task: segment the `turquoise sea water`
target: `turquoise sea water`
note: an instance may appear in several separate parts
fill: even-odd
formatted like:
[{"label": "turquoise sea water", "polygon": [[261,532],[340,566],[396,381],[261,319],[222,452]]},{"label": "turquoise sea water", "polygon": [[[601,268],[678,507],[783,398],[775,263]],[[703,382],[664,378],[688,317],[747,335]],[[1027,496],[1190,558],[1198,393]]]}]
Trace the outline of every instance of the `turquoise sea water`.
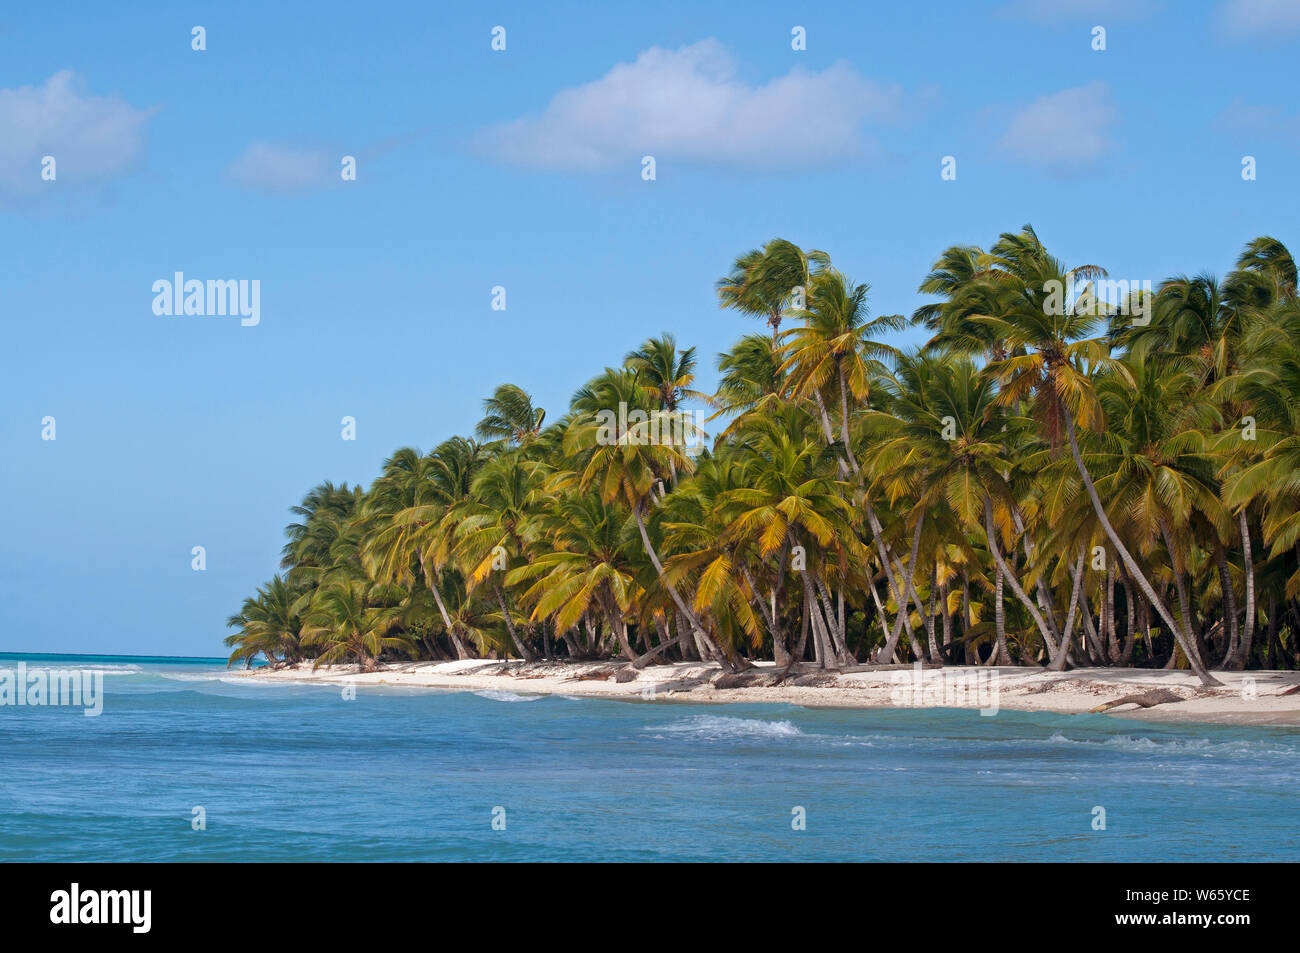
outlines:
[{"label": "turquoise sea water", "polygon": [[[103,714],[89,719],[76,708],[0,706],[0,860],[99,861],[723,860],[1179,861],[1299,860],[1300,731],[1202,725],[1174,727],[1109,718],[1002,712],[993,718],[958,710],[817,710],[785,705],[691,705],[364,687],[349,701],[337,686],[248,682],[211,660],[5,655],[0,667],[88,668],[105,672]],[[195,806],[206,811],[206,830],[191,829]],[[1093,830],[1094,807],[1105,808],[1106,831]],[[791,829],[796,807],[806,813],[806,830]],[[504,808],[505,830],[492,829],[495,808]]]}]

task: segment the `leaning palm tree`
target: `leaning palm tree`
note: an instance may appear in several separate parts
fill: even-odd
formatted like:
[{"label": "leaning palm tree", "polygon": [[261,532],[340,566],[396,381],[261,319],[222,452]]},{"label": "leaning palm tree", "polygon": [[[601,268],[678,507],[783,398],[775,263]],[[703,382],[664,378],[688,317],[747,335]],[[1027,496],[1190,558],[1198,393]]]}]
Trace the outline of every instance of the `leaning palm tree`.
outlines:
[{"label": "leaning palm tree", "polygon": [[853,452],[849,445],[850,411],[868,400],[873,382],[889,373],[884,361],[898,355],[894,348],[874,338],[881,331],[900,330],[906,322],[900,314],[870,318],[867,302],[870,286],[853,283],[837,270],[828,268],[817,276],[806,308],[796,312],[805,322],[782,333],[781,354],[784,360],[778,372],[788,374],[787,385],[794,399],[812,398],[816,401],[825,432],[831,429],[827,405],[832,403],[839,411],[840,436],[848,462],[856,468]]},{"label": "leaning palm tree", "polygon": [[391,593],[386,593],[362,579],[326,585],[313,596],[311,607],[305,617],[304,642],[324,648],[312,667],[334,663],[350,657],[358,661],[363,671],[370,672],[376,669],[380,655],[387,650],[401,651],[414,658],[417,654],[411,636],[397,628],[401,610]]},{"label": "leaning palm tree", "polygon": [[226,645],[234,648],[227,665],[241,660],[248,664],[259,654],[263,654],[270,664],[293,663],[301,660],[303,629],[300,604],[302,593],[293,589],[282,576],[276,575],[268,584],[258,589],[256,596],[245,600],[240,612],[228,620],[228,626],[238,627],[239,631],[224,640]]},{"label": "leaning palm tree", "polygon": [[818,442],[810,442],[802,435],[789,433],[778,425],[754,431],[738,450],[747,485],[726,492],[720,508],[727,521],[722,539],[752,546],[759,558],[780,557],[780,565],[788,563],[797,574],[813,626],[816,661],[822,667],[838,667],[852,662],[831,606],[826,580],[830,568],[827,557],[833,556],[835,541],[853,538],[848,528],[853,512],[845,497],[845,488],[837,479],[827,449]]},{"label": "leaning palm tree", "polygon": [[[536,656],[526,639],[520,635],[505,587],[505,581],[511,565],[520,561],[538,531],[536,518],[544,503],[544,489],[549,469],[545,464],[527,460],[517,451],[490,461],[475,478],[469,498],[449,509],[443,521],[444,537],[454,539],[452,552],[455,563],[460,567],[471,590],[481,585],[487,585],[495,597],[515,651],[526,661],[533,661]],[[454,523],[454,534],[448,531]]]},{"label": "leaning palm tree", "polygon": [[[785,376],[786,392],[792,399],[813,402],[826,446],[832,447],[837,443],[828,406],[838,408],[839,434],[842,456],[838,464],[842,477],[861,477],[861,469],[851,441],[852,414],[869,401],[874,382],[884,380],[889,372],[883,361],[897,357],[897,350],[873,337],[879,331],[900,329],[906,323],[901,314],[871,318],[867,307],[868,285],[851,283],[840,271],[827,267],[817,275],[806,308],[796,312],[806,323],[783,332],[780,352],[784,360],[778,372]],[[904,581],[898,578],[880,520],[868,491],[863,495],[862,505],[889,588],[899,609],[900,624],[911,633]]]},{"label": "leaning palm tree", "polygon": [[[690,473],[694,466],[681,447],[672,442],[651,440],[651,434],[663,432],[665,412],[652,408],[636,407],[640,418],[620,433],[609,434],[596,413],[585,414],[575,420],[566,435],[564,446],[567,455],[584,461],[576,474],[576,487],[581,493],[596,487],[602,500],[610,503],[620,499],[630,510],[645,550],[664,588],[698,640],[710,645],[714,644],[699,617],[667,577],[663,562],[651,540],[646,523],[649,508],[656,502],[655,493],[676,473]],[[719,650],[725,668],[734,669],[739,666]],[[642,389],[642,402],[647,399]]]},{"label": "leaning palm tree", "polygon": [[870,660],[1067,665],[1102,664],[1187,665],[1208,685],[1211,654],[1226,668],[1291,661],[1300,623],[1300,315],[1294,257],[1276,238],[1255,238],[1221,281],[1192,270],[1132,299],[1152,321],[1132,320],[1131,307],[1098,307],[1100,267],[1066,267],[1027,226],[984,248],[959,244],[944,251],[920,285],[931,301],[912,316],[933,335],[917,353],[899,353],[890,337],[905,321],[867,313],[867,287],[848,280],[825,256],[777,239],[742,257],[718,288],[722,305],[765,318],[772,332],[747,334],[719,358],[720,386],[706,401],[727,424],[711,445],[697,448],[681,412],[698,394],[695,351],[665,334],[650,339],[579,387],[562,414],[546,418],[521,388],[504,384],[489,398],[475,440],[454,436],[426,454],[409,447],[394,452],[370,487],[322,483],[295,508],[281,571],[232,617],[231,660],[354,659],[369,668],[387,653],[530,658],[562,639],[571,657],[702,660],[733,670],[766,652],[788,673],[810,656],[827,669]]},{"label": "leaning palm tree", "polygon": [[1149,601],[1169,627],[1197,677],[1207,686],[1222,684],[1207,671],[1188,632],[1180,627],[1114,528],[1081,456],[1076,425],[1099,431],[1105,423],[1090,374],[1100,368],[1126,375],[1127,371],[1110,357],[1102,341],[1085,336],[1101,321],[1094,309],[1081,310],[1061,297],[1061,289],[1071,287],[1077,278],[1094,278],[1100,271],[1092,266],[1068,269],[1048,254],[1030,225],[1018,234],[1004,234],[992,250],[998,266],[1014,284],[1018,301],[1014,310],[999,316],[980,316],[972,319],[987,326],[1011,346],[1012,355],[989,366],[1001,385],[999,399],[1005,405],[1028,403],[1047,443],[1059,447],[1063,430],[1085,489],[1108,539]]},{"label": "leaning palm tree", "polygon": [[[1013,512],[1027,478],[1007,449],[1023,443],[1029,421],[1010,414],[1001,406],[993,377],[980,371],[968,358],[921,355],[900,357],[894,400],[886,417],[899,421],[890,439],[879,447],[872,460],[877,483],[891,495],[909,494],[915,514],[917,539],[927,512],[945,506],[968,531],[981,532],[998,571],[1032,619],[1052,657],[1061,652],[1040,609],[1027,594],[1002,548],[1014,524]],[[1000,630],[994,658],[1000,663],[1010,662],[1003,634]]]},{"label": "leaning palm tree", "polygon": [[627,658],[641,668],[651,659],[640,659],[629,643],[627,617],[637,593],[636,574],[638,567],[633,557],[631,541],[624,529],[629,513],[615,503],[603,501],[594,492],[564,495],[536,520],[541,536],[528,563],[511,570],[505,578],[508,586],[528,585],[521,600],[533,606],[532,620],[553,623],[557,632],[571,631],[590,613],[602,615]]}]

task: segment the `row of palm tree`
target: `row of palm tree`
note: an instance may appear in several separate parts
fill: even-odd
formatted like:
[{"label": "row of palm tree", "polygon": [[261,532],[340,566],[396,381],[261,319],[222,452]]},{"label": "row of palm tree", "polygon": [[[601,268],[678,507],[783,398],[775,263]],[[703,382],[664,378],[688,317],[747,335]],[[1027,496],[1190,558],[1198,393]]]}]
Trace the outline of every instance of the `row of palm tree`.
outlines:
[{"label": "row of palm tree", "polygon": [[[712,395],[695,390],[696,353],[667,334],[649,340],[576,390],[564,415],[552,421],[518,385],[497,387],[472,438],[453,436],[427,453],[400,448],[368,488],[322,483],[295,508],[279,574],[232,616],[231,661],[355,661],[368,670],[389,658],[620,659],[638,668],[655,661],[700,660],[734,673],[766,658],[785,670],[903,663],[1187,668],[1209,686],[1216,670],[1300,665],[1300,308],[1294,259],[1279,241],[1265,237],[1250,242],[1226,278],[1180,275],[1128,294],[1098,266],[1063,264],[1027,225],[989,247],[953,246],[942,253],[919,289],[934,300],[910,316],[869,314],[869,286],[852,282],[826,255],[779,239],[741,256],[716,286],[721,307],[764,320],[771,333],[748,333],[718,359],[719,385]],[[668,426],[688,404],[708,406],[713,438]],[[903,351],[886,340],[910,323],[930,332],[926,345]],[[627,426],[613,435],[604,422],[622,406]]]}]

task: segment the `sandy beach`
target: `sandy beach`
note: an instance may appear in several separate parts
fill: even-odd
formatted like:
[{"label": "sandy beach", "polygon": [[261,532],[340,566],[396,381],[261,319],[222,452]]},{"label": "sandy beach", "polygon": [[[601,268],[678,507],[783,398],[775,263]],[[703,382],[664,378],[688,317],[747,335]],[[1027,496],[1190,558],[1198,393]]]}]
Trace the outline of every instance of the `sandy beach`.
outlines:
[{"label": "sandy beach", "polygon": [[1300,692],[1281,694],[1300,684],[1300,671],[1215,672],[1224,687],[1205,690],[1189,672],[1102,668],[1074,670],[1062,673],[1018,667],[891,668],[843,673],[807,673],[776,683],[779,673],[771,663],[761,663],[743,678],[753,684],[732,688],[715,664],[687,663],[651,666],[636,672],[620,662],[507,662],[476,659],[452,662],[395,663],[365,674],[354,665],[323,666],[313,672],[310,662],[276,669],[264,668],[238,673],[253,680],[348,684],[359,688],[383,686],[416,687],[478,692],[595,697],[636,702],[683,703],[783,703],[811,707],[866,708],[891,707],[976,708],[991,716],[1002,710],[1047,711],[1077,715],[1125,697],[1160,690],[1167,701],[1147,708],[1130,702],[1107,710],[1113,716],[1157,721],[1300,727]]}]

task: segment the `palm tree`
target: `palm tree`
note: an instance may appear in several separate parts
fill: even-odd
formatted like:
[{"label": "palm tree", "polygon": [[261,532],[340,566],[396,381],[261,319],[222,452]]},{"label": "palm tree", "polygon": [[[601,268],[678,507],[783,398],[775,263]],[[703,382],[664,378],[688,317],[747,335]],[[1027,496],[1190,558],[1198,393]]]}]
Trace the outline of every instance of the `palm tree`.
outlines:
[{"label": "palm tree", "polygon": [[540,433],[546,414],[545,410],[534,407],[531,396],[515,384],[499,385],[492,397],[483,400],[485,417],[476,425],[475,434],[481,440],[505,440],[513,446],[526,445]]},{"label": "palm tree", "polygon": [[[992,377],[981,373],[969,359],[922,355],[900,358],[895,398],[889,415],[899,422],[891,440],[881,446],[875,461],[879,482],[892,493],[910,492],[918,525],[928,511],[945,506],[965,529],[983,532],[988,549],[1001,575],[1032,618],[1045,645],[1054,657],[1060,652],[1043,616],[1025,591],[1003,553],[1002,544],[1012,523],[1011,511],[1022,490],[1023,477],[1015,460],[1007,456],[1008,437],[1023,437],[1028,421],[1004,413]],[[994,655],[1001,664],[1010,661],[1001,630]]]},{"label": "palm tree", "polygon": [[[680,447],[671,442],[653,442],[649,435],[660,431],[664,412],[651,408],[643,409],[646,397],[644,389],[633,384],[633,390],[624,394],[640,401],[644,418],[610,440],[603,438],[600,421],[592,413],[575,420],[565,438],[565,450],[568,455],[585,459],[575,482],[580,493],[596,487],[601,499],[607,502],[622,501],[630,510],[641,538],[643,547],[664,588],[698,640],[712,647],[713,642],[698,617],[667,577],[663,562],[651,540],[646,525],[647,512],[654,499],[653,493],[676,473],[690,473],[694,466]],[[586,388],[575,397],[575,405],[603,404],[596,395],[603,390],[600,384]],[[736,669],[735,663],[723,653],[719,653],[725,668]],[[619,386],[627,384],[615,375],[606,375],[609,383]]]},{"label": "palm tree", "polygon": [[290,587],[282,576],[276,575],[267,585],[258,589],[256,596],[245,600],[239,613],[227,620],[230,627],[238,627],[239,631],[223,640],[226,645],[234,648],[227,665],[242,661],[249,665],[259,652],[273,665],[278,662],[293,663],[301,660],[302,622],[299,603],[302,594]]},{"label": "palm tree", "polygon": [[897,350],[871,337],[880,331],[901,329],[905,322],[901,315],[870,318],[867,305],[868,285],[851,283],[839,270],[829,268],[819,274],[814,284],[807,308],[795,312],[806,321],[803,325],[783,332],[781,354],[785,358],[778,372],[788,374],[787,385],[795,399],[816,399],[825,432],[832,430],[826,404],[833,401],[839,410],[840,432],[848,462],[856,468],[856,461],[849,443],[849,409],[868,400],[873,381],[884,377],[889,371],[883,360],[897,357]]},{"label": "palm tree", "polygon": [[784,377],[780,371],[780,360],[773,341],[764,335],[751,334],[743,336],[731,350],[718,355],[719,382],[716,394],[708,401],[718,410],[708,419],[713,420],[720,415],[743,413],[772,406],[785,389]]},{"label": "palm tree", "polygon": [[304,636],[306,643],[325,647],[313,665],[332,664],[348,657],[356,658],[364,671],[369,672],[376,670],[379,656],[386,650],[400,650],[415,658],[416,653],[411,636],[396,629],[400,611],[390,593],[385,593],[382,587],[373,587],[360,579],[326,585],[315,594],[305,620]]},{"label": "palm tree", "polygon": [[673,335],[665,333],[658,338],[650,338],[624,358],[624,365],[635,373],[639,382],[657,399],[660,409],[668,412],[677,411],[685,399],[707,400],[707,395],[692,389],[696,360],[694,347],[679,352]]},{"label": "palm tree", "polygon": [[[778,239],[741,257],[717,289],[723,306],[764,317],[773,332],[747,334],[719,357],[720,386],[708,397],[696,390],[696,351],[665,333],[651,338],[576,389],[564,413],[550,420],[517,385],[497,387],[472,438],[452,437],[426,454],[407,446],[394,452],[370,486],[321,483],[294,508],[278,576],[256,591],[231,618],[230,663],[354,660],[370,669],[387,653],[535,658],[561,639],[571,657],[718,662],[729,673],[766,654],[788,675],[809,656],[825,669],[914,658],[934,664],[1187,665],[1208,685],[1210,653],[1227,668],[1292,662],[1300,623],[1300,314],[1294,258],[1274,237],[1255,238],[1221,281],[1204,272],[1175,276],[1132,299],[1152,321],[1132,321],[1132,308],[1095,305],[1102,268],[1065,266],[1027,226],[984,248],[961,244],[944,250],[920,285],[933,298],[910,318],[933,333],[924,348],[902,353],[889,338],[905,319],[869,315],[867,285],[851,282],[826,256]],[[689,447],[681,411],[702,399],[728,424],[707,447]]]},{"label": "palm tree", "polygon": [[455,522],[453,553],[471,591],[481,584],[487,584],[495,596],[514,649],[525,661],[533,661],[536,655],[518,632],[503,582],[511,563],[520,560],[538,531],[535,519],[541,508],[548,468],[545,464],[526,460],[516,451],[488,462],[475,478],[468,498],[452,507],[444,519],[444,524]]},{"label": "palm tree", "polygon": [[1011,346],[1012,355],[989,366],[1000,382],[1000,401],[1007,405],[1028,401],[1048,443],[1059,447],[1062,427],[1087,493],[1105,533],[1149,601],[1169,627],[1197,677],[1207,686],[1222,684],[1206,670],[1188,633],[1180,628],[1113,527],[1080,454],[1076,425],[1098,430],[1105,424],[1088,369],[1106,369],[1127,373],[1107,353],[1101,341],[1085,337],[1100,321],[1096,313],[1080,312],[1069,303],[1054,300],[1060,288],[1072,285],[1077,278],[1093,278],[1100,272],[1093,265],[1068,270],[1048,254],[1029,225],[1018,234],[1004,234],[992,250],[999,268],[1016,281],[1017,308],[1008,315],[975,317],[975,321],[986,325]]},{"label": "palm tree", "polygon": [[721,306],[764,318],[772,329],[772,340],[776,342],[783,317],[790,307],[801,307],[800,290],[806,296],[815,276],[830,260],[826,253],[814,250],[806,252],[792,242],[777,238],[767,243],[762,250],[755,249],[737,258],[730,274],[718,281],[716,286]]},{"label": "palm tree", "polygon": [[788,424],[798,419],[789,414],[754,422],[737,447],[746,485],[725,492],[720,507],[727,524],[721,540],[751,545],[761,560],[779,555],[779,566],[790,565],[798,574],[812,622],[818,664],[827,668],[852,662],[830,606],[825,582],[836,554],[834,543],[854,538],[848,528],[853,512],[845,497],[845,486],[835,479],[828,450],[818,442],[809,442],[806,433],[791,432]]}]

